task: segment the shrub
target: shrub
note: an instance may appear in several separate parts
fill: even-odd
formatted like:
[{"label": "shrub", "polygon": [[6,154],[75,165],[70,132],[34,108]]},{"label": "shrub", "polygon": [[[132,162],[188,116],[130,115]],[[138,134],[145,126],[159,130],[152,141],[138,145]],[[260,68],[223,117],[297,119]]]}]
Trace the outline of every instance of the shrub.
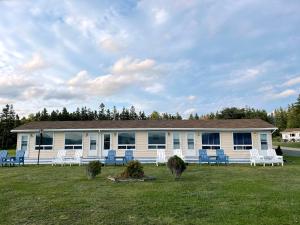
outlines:
[{"label": "shrub", "polygon": [[94,179],[97,175],[101,173],[101,166],[102,166],[100,162],[101,161],[93,161],[89,162],[86,169],[87,175],[89,179]]},{"label": "shrub", "polygon": [[126,167],[124,172],[121,175],[121,177],[130,178],[140,178],[144,177],[144,173],[142,164],[138,161],[136,160],[132,160],[134,161],[130,161]]},{"label": "shrub", "polygon": [[168,160],[167,165],[173,175],[175,175],[175,179],[176,179],[180,178],[181,174],[185,171],[186,167],[185,163],[184,162],[181,158],[176,155],[171,157]]},{"label": "shrub", "polygon": [[280,144],[275,150],[277,155],[282,156],[283,154],[282,150],[281,149]]}]

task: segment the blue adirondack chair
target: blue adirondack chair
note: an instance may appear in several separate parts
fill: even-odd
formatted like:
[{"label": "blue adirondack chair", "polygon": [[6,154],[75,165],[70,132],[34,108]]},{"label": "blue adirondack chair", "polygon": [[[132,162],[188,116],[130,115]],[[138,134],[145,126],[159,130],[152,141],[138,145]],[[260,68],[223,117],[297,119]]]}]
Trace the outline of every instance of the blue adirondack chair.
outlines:
[{"label": "blue adirondack chair", "polygon": [[216,149],[217,161],[218,164],[222,163],[227,164],[229,163],[229,158],[228,156],[224,154],[224,150],[222,149]]},{"label": "blue adirondack chair", "polygon": [[205,149],[199,149],[199,163],[206,163],[210,164],[210,160],[207,154],[207,150]]},{"label": "blue adirondack chair", "polygon": [[125,153],[125,163],[129,163],[127,162],[134,160],[133,154],[133,150],[126,150]]},{"label": "blue adirondack chair", "polygon": [[20,164],[23,164],[24,166],[24,159],[25,151],[23,150],[17,150],[16,152],[16,156],[14,157],[10,157],[10,165],[13,165],[18,164],[20,167]]},{"label": "blue adirondack chair", "polygon": [[1,150],[0,153],[0,164],[1,166],[5,164],[6,164],[6,162],[8,155],[8,151],[6,150]]},{"label": "blue adirondack chair", "polygon": [[107,157],[105,157],[105,165],[112,164],[116,165],[116,161],[115,157],[116,155],[116,151],[114,150],[109,150],[108,153]]}]

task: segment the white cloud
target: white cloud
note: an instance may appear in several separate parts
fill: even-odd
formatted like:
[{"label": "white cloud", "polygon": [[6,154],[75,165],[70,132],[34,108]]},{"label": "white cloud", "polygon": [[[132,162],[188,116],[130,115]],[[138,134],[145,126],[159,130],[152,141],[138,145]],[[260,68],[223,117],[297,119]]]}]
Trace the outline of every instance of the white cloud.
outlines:
[{"label": "white cloud", "polygon": [[191,95],[186,98],[190,101],[192,101],[196,100],[197,97],[195,95]]},{"label": "white cloud", "polygon": [[184,116],[186,116],[186,117],[190,115],[191,114],[193,114],[197,112],[197,109],[195,108],[190,108],[188,109],[183,112]]},{"label": "white cloud", "polygon": [[160,25],[165,23],[168,19],[168,14],[165,9],[153,9],[154,16],[155,22],[156,24]]},{"label": "white cloud", "polygon": [[296,77],[295,77],[289,80],[284,83],[283,82],[283,86],[292,86],[300,83],[300,76]]},{"label": "white cloud", "polygon": [[106,51],[115,53],[121,50],[122,48],[122,47],[116,40],[111,37],[107,37],[100,40],[100,47]]},{"label": "white cloud", "polygon": [[297,95],[297,91],[296,91],[292,89],[288,89],[286,90],[285,90],[279,93],[275,94],[273,94],[271,98],[276,99],[285,98],[290,96]]},{"label": "white cloud", "polygon": [[94,77],[90,76],[86,71],[81,71],[74,77],[67,82],[67,84],[71,90],[81,90],[87,94],[91,94],[97,96],[108,96],[122,93],[122,91],[134,86],[142,87],[146,91],[152,93],[156,93],[162,91],[164,87],[161,83],[153,83],[159,78],[160,74],[156,67],[155,61],[151,59],[147,59],[143,60],[126,57],[119,60],[112,66],[110,74]]},{"label": "white cloud", "polygon": [[40,53],[34,53],[31,59],[22,66],[25,69],[29,71],[32,71],[41,69],[47,67],[47,65],[42,56]]}]

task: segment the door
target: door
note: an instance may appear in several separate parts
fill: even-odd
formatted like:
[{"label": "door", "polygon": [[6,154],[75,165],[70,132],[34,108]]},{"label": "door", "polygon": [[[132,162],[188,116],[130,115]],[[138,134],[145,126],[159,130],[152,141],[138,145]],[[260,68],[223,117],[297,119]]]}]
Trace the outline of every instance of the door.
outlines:
[{"label": "door", "polygon": [[23,149],[25,152],[25,157],[28,157],[29,153],[29,135],[25,134],[21,135],[21,141],[20,145],[22,151]]},{"label": "door", "polygon": [[103,133],[102,143],[102,147],[103,151],[102,152],[102,156],[105,157],[108,155],[108,150],[112,149],[111,148],[111,133]]},{"label": "door", "polygon": [[262,155],[267,155],[267,151],[269,147],[268,138],[268,137],[267,133],[261,133],[260,136],[260,148]]},{"label": "door", "polygon": [[97,133],[90,133],[89,136],[89,156],[97,156],[98,144],[98,140],[97,136],[98,137]]}]

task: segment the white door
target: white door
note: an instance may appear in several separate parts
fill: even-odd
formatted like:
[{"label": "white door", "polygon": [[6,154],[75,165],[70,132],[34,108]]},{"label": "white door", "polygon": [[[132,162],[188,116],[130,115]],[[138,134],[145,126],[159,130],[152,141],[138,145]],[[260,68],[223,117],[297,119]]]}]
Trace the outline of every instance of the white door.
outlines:
[{"label": "white door", "polygon": [[262,155],[267,155],[267,151],[269,147],[268,136],[268,134],[266,133],[260,133],[260,148]]},{"label": "white door", "polygon": [[186,135],[186,145],[187,149],[186,154],[188,156],[192,156],[196,157],[197,156],[197,152],[195,148],[195,132],[187,132]]},{"label": "white door", "polygon": [[22,134],[21,137],[20,141],[21,140],[20,146],[21,150],[24,150],[25,152],[25,157],[28,157],[29,153],[29,135],[25,134]]},{"label": "white door", "polygon": [[111,148],[111,144],[112,142],[111,137],[111,133],[103,133],[102,140],[102,156],[105,157],[108,155],[108,150],[112,149]]},{"label": "white door", "polygon": [[89,133],[89,156],[97,156],[98,142],[98,134],[96,133]]}]

